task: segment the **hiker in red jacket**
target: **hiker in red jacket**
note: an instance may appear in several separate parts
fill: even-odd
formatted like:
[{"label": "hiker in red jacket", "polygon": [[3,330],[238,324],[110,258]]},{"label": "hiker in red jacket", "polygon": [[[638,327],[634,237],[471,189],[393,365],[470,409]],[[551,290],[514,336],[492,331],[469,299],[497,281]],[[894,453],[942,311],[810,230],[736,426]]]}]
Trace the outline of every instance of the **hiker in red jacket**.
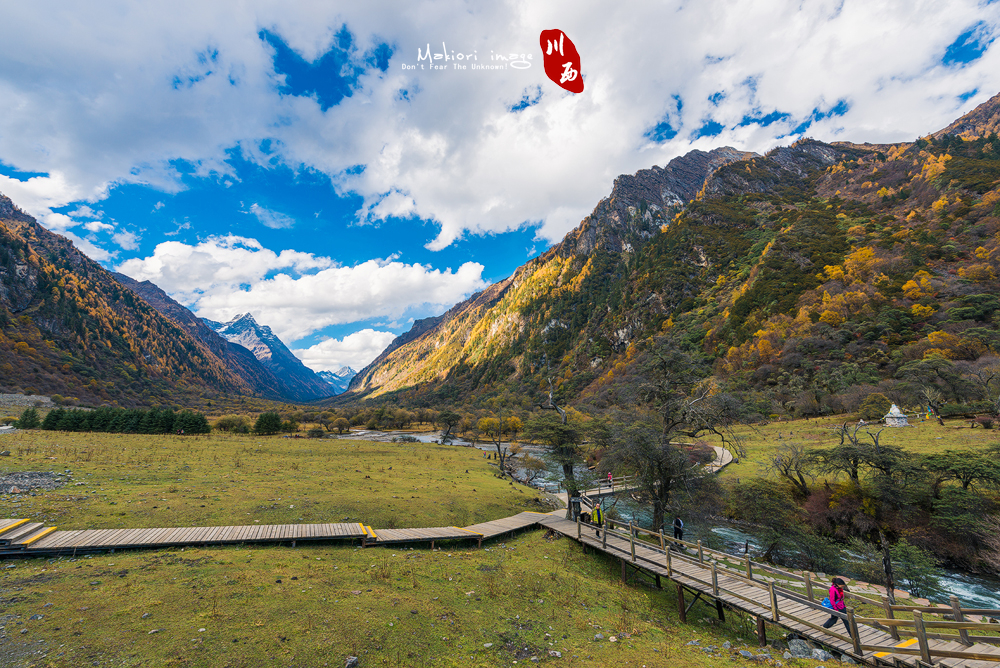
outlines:
[{"label": "hiker in red jacket", "polygon": [[[846,606],[843,589],[845,583],[840,577],[834,577],[828,595],[829,608],[838,612],[846,612]],[[834,625],[838,618],[838,615],[831,615],[830,619],[822,625],[825,628],[829,628]],[[851,636],[851,629],[846,617],[840,617],[847,630],[848,636]]]}]

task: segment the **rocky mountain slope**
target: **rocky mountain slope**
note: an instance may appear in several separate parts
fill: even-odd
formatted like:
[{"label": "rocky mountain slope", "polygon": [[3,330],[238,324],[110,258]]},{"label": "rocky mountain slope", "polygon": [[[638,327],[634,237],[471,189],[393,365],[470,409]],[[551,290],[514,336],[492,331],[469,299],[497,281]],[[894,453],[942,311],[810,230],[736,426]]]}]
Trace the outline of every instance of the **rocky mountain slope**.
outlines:
[{"label": "rocky mountain slope", "polygon": [[[994,131],[1000,112],[999,95],[937,134],[897,146],[803,141],[758,156],[727,149],[678,157],[665,166],[617,178],[611,193],[562,243],[440,317],[419,323],[353,379],[353,396],[393,395],[419,401],[480,401],[506,392],[536,402],[551,381],[564,400],[611,402],[639,356],[657,337],[667,337],[715,364],[715,383],[756,393],[764,410],[830,411],[856,392],[877,387],[914,399],[921,386],[936,388],[948,400],[967,399],[978,391],[969,370],[990,364],[1000,350],[997,326],[1000,212],[1000,144]],[[954,372],[954,383],[940,380]]]},{"label": "rocky mountain slope", "polygon": [[281,385],[283,393],[300,401],[309,401],[332,396],[335,392],[331,385],[302,363],[267,326],[258,324],[250,313],[237,316],[227,323],[220,323],[203,318],[204,323],[221,337],[250,351],[256,359],[277,378]]}]

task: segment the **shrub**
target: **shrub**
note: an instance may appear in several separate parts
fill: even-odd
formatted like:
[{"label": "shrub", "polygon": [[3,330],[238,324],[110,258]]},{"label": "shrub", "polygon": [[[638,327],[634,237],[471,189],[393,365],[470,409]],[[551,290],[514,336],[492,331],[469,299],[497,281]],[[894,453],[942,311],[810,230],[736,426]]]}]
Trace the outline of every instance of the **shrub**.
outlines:
[{"label": "shrub", "polygon": [[33,429],[39,426],[41,423],[37,410],[34,408],[26,408],[22,413],[20,417],[16,422],[15,426],[19,429]]},{"label": "shrub", "polygon": [[315,427],[307,430],[307,438],[323,438],[325,434],[324,430],[321,428]]},{"label": "shrub", "polygon": [[260,414],[255,422],[254,429],[255,433],[264,435],[277,433],[281,430],[282,424],[280,415],[276,412],[266,412]]},{"label": "shrub", "polygon": [[235,433],[249,433],[251,426],[251,421],[247,416],[241,415],[226,415],[219,418],[212,427],[219,431]]},{"label": "shrub", "polygon": [[868,395],[861,405],[859,412],[860,417],[866,421],[881,420],[891,408],[892,403],[884,394],[878,393],[873,393]]}]

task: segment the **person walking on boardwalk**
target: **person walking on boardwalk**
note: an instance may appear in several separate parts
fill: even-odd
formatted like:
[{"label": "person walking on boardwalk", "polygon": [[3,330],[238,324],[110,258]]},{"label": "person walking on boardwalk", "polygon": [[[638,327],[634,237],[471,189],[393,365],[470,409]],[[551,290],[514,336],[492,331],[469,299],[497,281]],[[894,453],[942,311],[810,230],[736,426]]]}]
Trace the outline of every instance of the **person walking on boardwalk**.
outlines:
[{"label": "person walking on boardwalk", "polygon": [[591,520],[596,528],[595,532],[597,537],[600,537],[600,530],[604,520],[604,516],[601,504],[599,502],[593,509],[591,516]]},{"label": "person walking on boardwalk", "polygon": [[682,541],[683,539],[683,532],[684,524],[680,517],[675,517],[672,525],[673,527],[673,536],[675,540]]},{"label": "person walking on boardwalk", "polygon": [[[844,600],[844,593],[843,588],[846,582],[838,577],[834,577],[828,595],[829,608],[838,612],[846,612],[846,604]],[[830,619],[823,624],[823,628],[829,628],[835,624],[838,618],[838,615],[831,615]],[[852,636],[850,625],[845,617],[840,617],[846,627],[848,636]],[[824,601],[825,606],[828,601]]]}]

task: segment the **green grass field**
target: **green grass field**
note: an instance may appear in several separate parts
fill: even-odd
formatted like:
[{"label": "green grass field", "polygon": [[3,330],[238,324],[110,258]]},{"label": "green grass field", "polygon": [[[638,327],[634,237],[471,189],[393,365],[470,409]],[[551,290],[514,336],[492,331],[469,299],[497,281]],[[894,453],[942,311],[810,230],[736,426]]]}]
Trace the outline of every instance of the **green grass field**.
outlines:
[{"label": "green grass field", "polygon": [[57,525],[62,529],[265,524],[358,521],[379,528],[473,524],[512,515],[526,508],[540,510],[538,492],[499,479],[478,450],[433,444],[375,443],[350,440],[213,435],[209,436],[151,436],[30,431],[5,437],[4,445],[13,455],[0,461],[0,470],[71,471],[71,481],[57,490],[35,496],[11,495],[7,513]]},{"label": "green grass field", "polygon": [[[343,666],[347,655],[360,656],[363,666],[509,666],[538,657],[541,662],[569,666],[729,666],[746,663],[735,652],[754,637],[745,619],[731,613],[723,626],[714,621],[714,610],[698,602],[684,626],[677,622],[675,594],[635,583],[622,587],[617,560],[584,552],[577,543],[536,530],[474,548],[465,543],[412,549],[370,548],[338,544],[140,550],[69,558],[0,561],[0,665],[13,667],[140,666]],[[3,496],[0,515],[41,520],[69,529],[359,520],[377,527],[460,525],[502,517],[527,509],[541,509],[538,493],[497,478],[477,450],[430,444],[391,444],[348,441],[237,437],[157,437],[26,432],[3,441],[12,457],[0,459],[0,474],[15,471],[71,471],[68,484],[54,491]]]}]

